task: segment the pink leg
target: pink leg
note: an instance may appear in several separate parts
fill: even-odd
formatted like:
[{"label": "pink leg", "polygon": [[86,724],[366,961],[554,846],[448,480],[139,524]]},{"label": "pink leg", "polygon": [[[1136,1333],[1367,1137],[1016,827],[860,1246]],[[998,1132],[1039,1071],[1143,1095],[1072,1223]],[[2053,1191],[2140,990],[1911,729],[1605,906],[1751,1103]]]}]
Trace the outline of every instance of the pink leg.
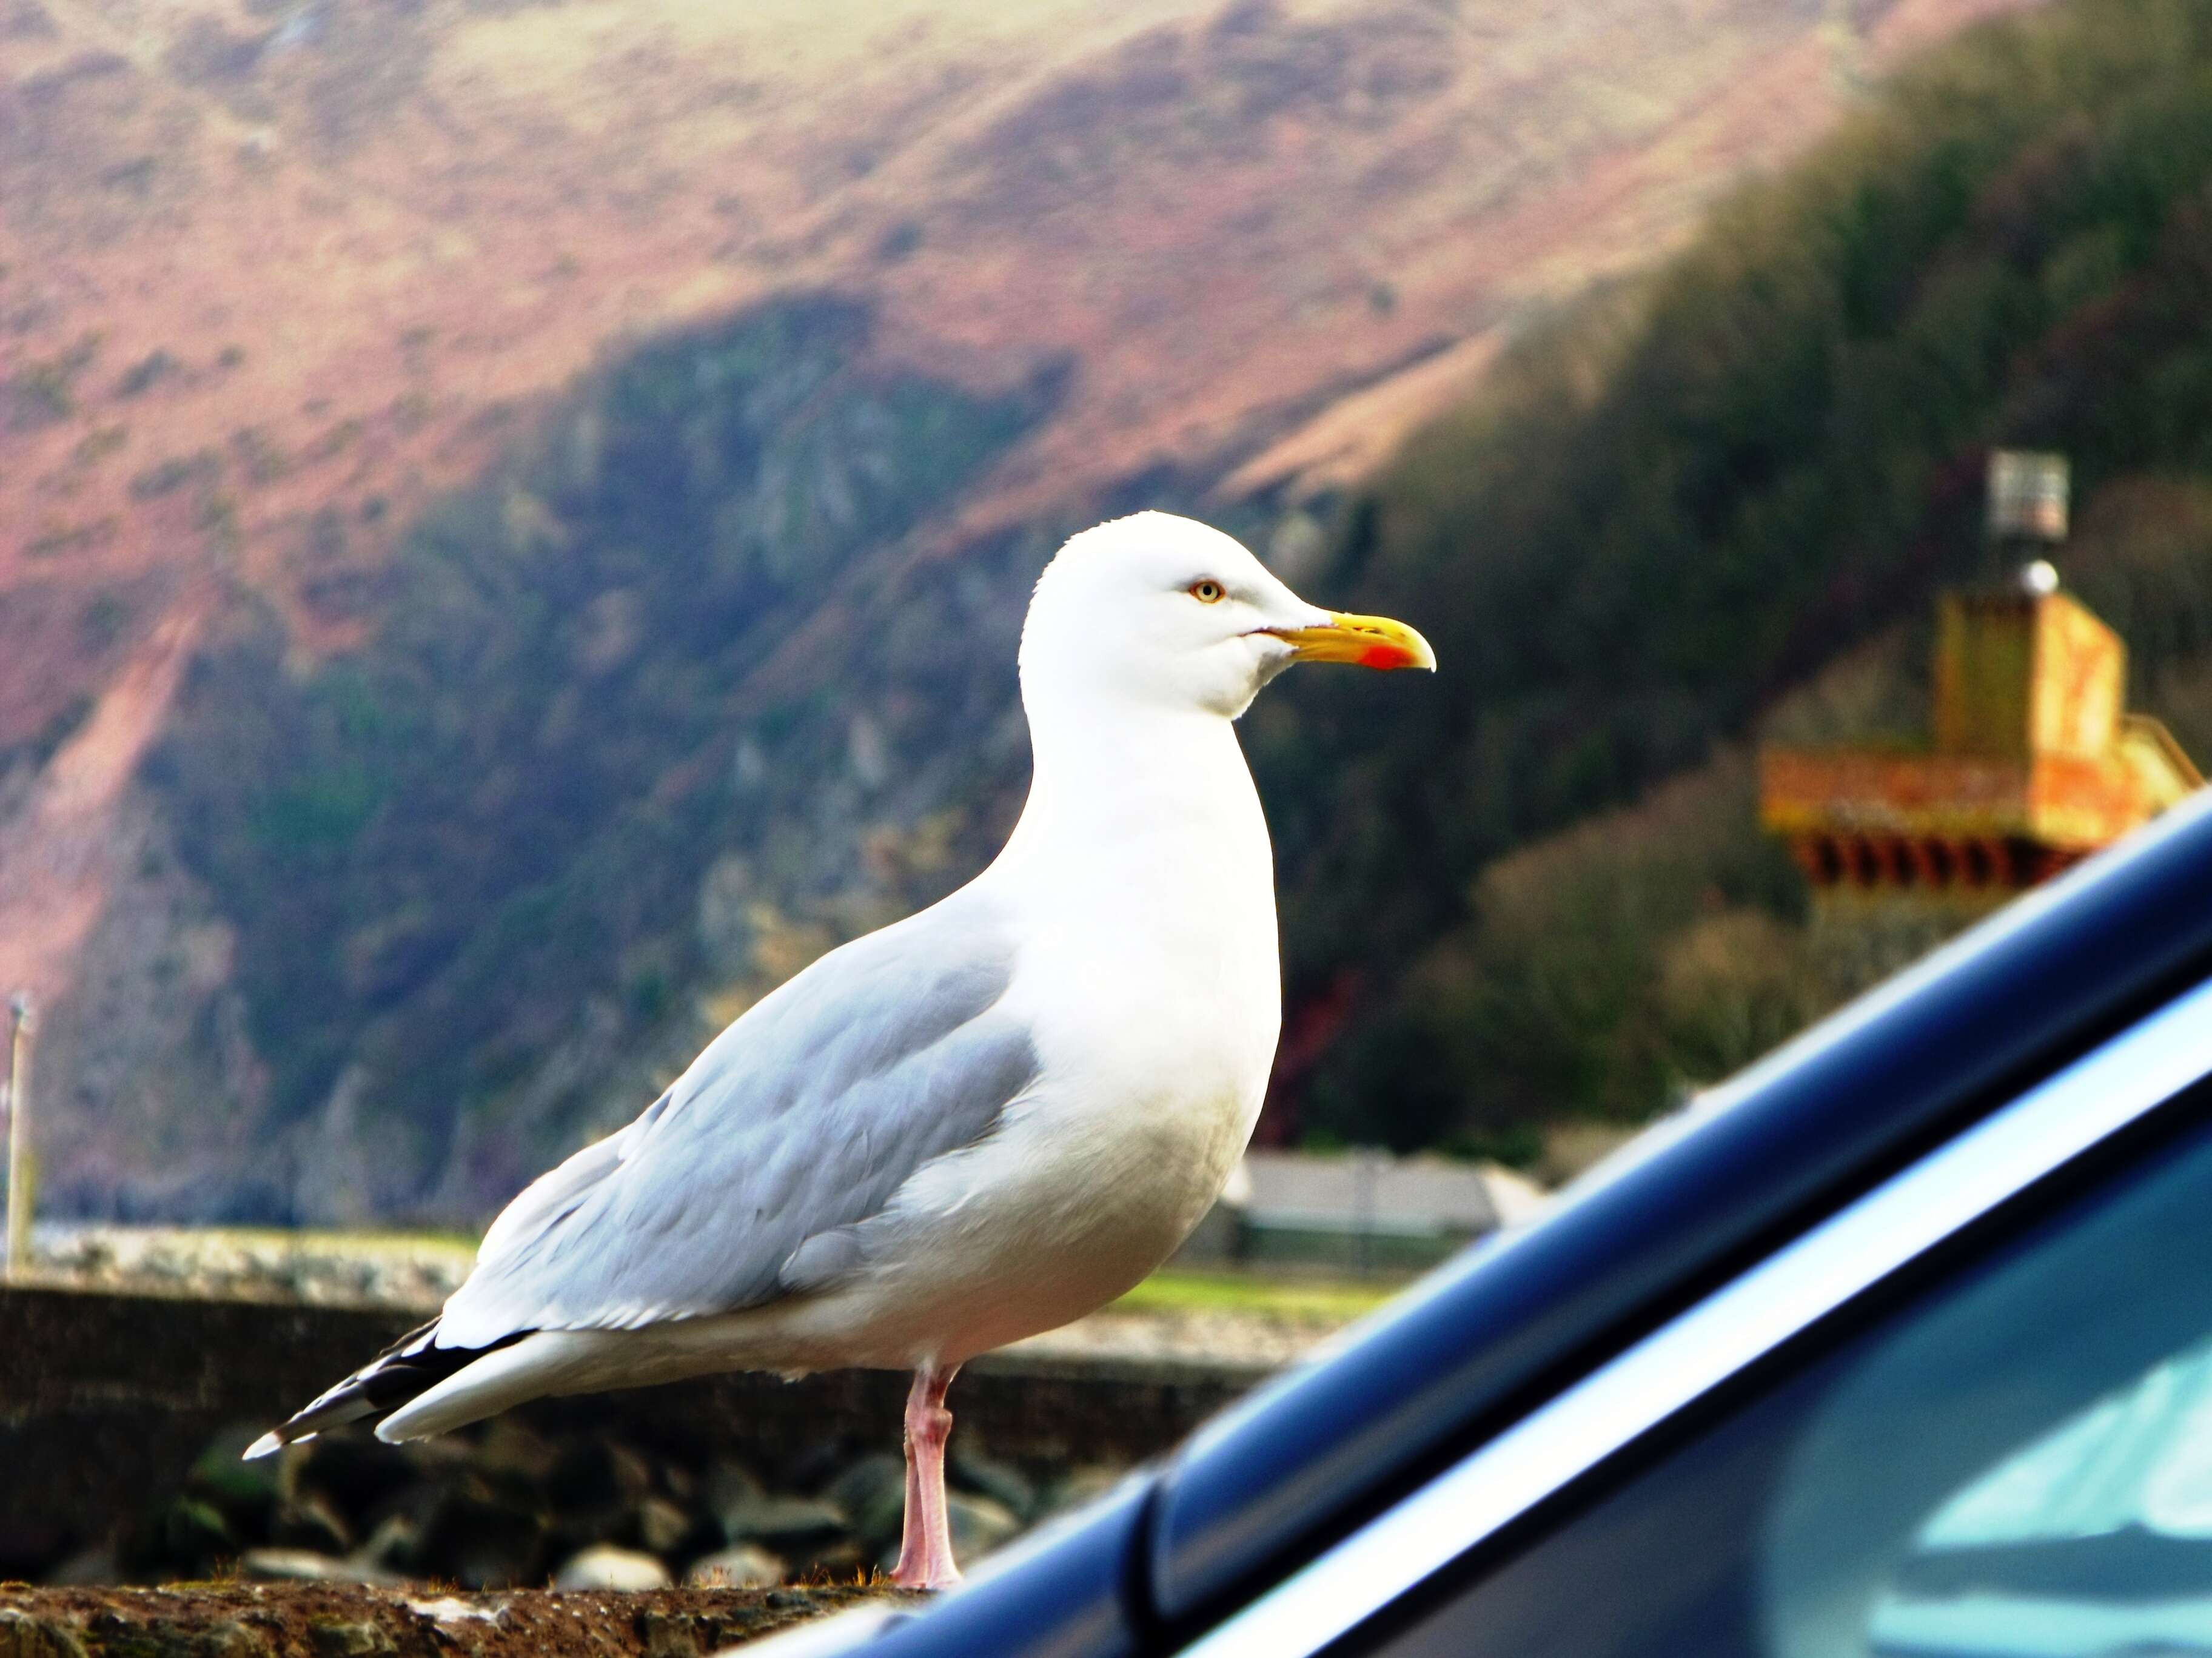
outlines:
[{"label": "pink leg", "polygon": [[906,1496],[902,1551],[892,1579],[904,1588],[933,1590],[946,1588],[961,1581],[951,1545],[944,1481],[944,1456],[952,1418],[943,1401],[957,1365],[942,1370],[927,1363],[916,1370],[905,1412]]}]

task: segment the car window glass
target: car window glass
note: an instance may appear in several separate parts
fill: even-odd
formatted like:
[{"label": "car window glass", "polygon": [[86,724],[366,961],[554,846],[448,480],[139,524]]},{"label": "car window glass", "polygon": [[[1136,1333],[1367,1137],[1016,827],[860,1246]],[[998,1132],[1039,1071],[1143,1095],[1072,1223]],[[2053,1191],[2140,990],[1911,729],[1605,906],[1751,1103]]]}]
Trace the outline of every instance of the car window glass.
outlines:
[{"label": "car window glass", "polygon": [[2043,1540],[2088,1537],[2140,1527],[2175,1537],[2212,1538],[2212,1344],[2201,1343],[2085,1410],[1996,1467],[1942,1506],[1914,1538],[1916,1552],[1929,1552],[2021,1545]]},{"label": "car window glass", "polygon": [[1917,1533],[1876,1596],[1866,1620],[1874,1649],[2102,1653],[2212,1649],[2212,1344],[2201,1343],[2083,1411],[1996,1467],[1944,1503]]},{"label": "car window glass", "polygon": [[1356,1633],[1350,1645],[1395,1655],[1698,1653],[1700,1658],[2091,1658],[2091,1655],[2212,1651],[2212,1134],[2198,1127],[1921,1284],[1789,1375],[1774,1379],[1503,1564],[1473,1560]]}]

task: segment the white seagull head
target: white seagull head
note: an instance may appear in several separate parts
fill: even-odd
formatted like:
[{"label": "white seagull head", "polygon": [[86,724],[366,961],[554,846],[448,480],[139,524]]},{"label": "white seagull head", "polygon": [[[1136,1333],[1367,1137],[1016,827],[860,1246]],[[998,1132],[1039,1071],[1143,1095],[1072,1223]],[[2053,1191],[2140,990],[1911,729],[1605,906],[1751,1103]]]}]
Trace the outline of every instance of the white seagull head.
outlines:
[{"label": "white seagull head", "polygon": [[1160,711],[1203,713],[1235,720],[1270,678],[1300,659],[1351,662],[1372,667],[1435,669],[1435,655],[1419,634],[1395,620],[1332,612],[1302,599],[1233,537],[1195,520],[1149,510],[1101,525],[1073,537],[1041,574],[1024,629],[1019,663],[1024,696],[1031,709],[1071,699],[1092,708],[1128,702]]}]

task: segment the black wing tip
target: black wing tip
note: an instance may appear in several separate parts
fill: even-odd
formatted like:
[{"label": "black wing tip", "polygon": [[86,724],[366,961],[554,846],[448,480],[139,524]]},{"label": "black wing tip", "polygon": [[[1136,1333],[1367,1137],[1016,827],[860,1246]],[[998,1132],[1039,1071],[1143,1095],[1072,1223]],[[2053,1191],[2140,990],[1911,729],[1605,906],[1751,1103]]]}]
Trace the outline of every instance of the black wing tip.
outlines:
[{"label": "black wing tip", "polygon": [[515,1343],[534,1331],[518,1331],[474,1348],[439,1347],[434,1341],[440,1323],[434,1320],[410,1331],[281,1424],[259,1437],[244,1452],[242,1460],[255,1460],[312,1438],[323,1430],[371,1417],[382,1417],[414,1400],[486,1355]]}]

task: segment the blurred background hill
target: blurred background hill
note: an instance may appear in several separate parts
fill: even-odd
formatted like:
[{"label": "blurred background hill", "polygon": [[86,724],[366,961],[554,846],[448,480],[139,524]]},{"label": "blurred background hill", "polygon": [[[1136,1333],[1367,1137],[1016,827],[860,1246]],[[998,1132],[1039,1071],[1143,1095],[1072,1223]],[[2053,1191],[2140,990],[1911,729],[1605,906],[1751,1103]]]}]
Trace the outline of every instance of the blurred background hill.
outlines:
[{"label": "blurred background hill", "polygon": [[2065,574],[2136,649],[2135,701],[2209,750],[2206,272],[2212,270],[2212,25],[2188,5],[2070,1],[1915,55],[1993,5],[1604,3],[1543,18],[1499,4],[910,7],[0,0],[0,977],[43,997],[47,1206],[83,1213],[259,1220],[477,1219],[554,1156],[630,1116],[721,1022],[827,946],[940,895],[980,864],[1017,810],[1025,759],[1011,657],[1029,580],[1065,532],[1139,505],[1197,512],[1243,535],[1312,595],[1414,618],[1447,664],[1434,687],[1294,676],[1247,723],[1279,843],[1291,999],[1272,1134],[1534,1154],[1547,1124],[1633,1121],[1753,1054],[1875,970],[1807,926],[1796,878],[1753,828],[1747,746],[1760,732],[1914,734],[1918,621],[1937,582],[1976,572],[1981,452],[2000,440],[2070,451],[2084,510]]},{"label": "blurred background hill", "polygon": [[[1680,257],[1567,310],[1516,344],[1473,399],[1421,433],[1358,500],[1338,567],[1363,595],[1431,622],[1441,660],[1461,665],[1449,697],[1382,705],[1367,686],[1326,699],[1310,683],[1255,714],[1254,744],[1275,771],[1276,823],[1297,878],[1289,936],[1358,938],[1372,953],[1328,963],[1367,990],[1304,1090],[1309,1125],[1401,1145],[1442,1138],[1534,1156],[1528,1125],[1563,1115],[1630,1123],[1736,1068],[1905,958],[1880,926],[1814,926],[1802,880],[1756,824],[1753,742],[1928,745],[1929,598],[1939,583],[2009,577],[1982,538],[1984,456],[1996,445],[2069,453],[2077,517],[2061,563],[2068,585],[2129,641],[2132,699],[2199,754],[2212,747],[2212,16],[2188,4],[2073,3],[1977,32],[1911,67],[1802,163],[1731,198]],[[1364,782],[1316,811],[1286,777],[1356,767]],[[1461,919],[1438,938],[1431,919],[1457,902]],[[1328,958],[1310,944],[1291,957],[1313,972]]]}]

